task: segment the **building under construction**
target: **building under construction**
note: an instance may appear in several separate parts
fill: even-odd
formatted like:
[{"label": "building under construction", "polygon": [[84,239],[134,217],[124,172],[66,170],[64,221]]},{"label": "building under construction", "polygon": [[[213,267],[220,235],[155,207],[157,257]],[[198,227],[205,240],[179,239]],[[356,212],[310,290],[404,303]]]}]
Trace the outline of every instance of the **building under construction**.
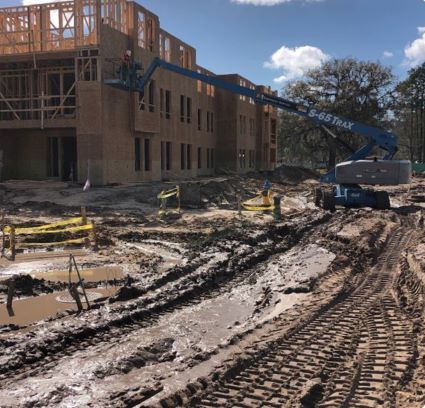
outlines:
[{"label": "building under construction", "polygon": [[[0,9],[0,149],[3,153],[2,179],[59,179],[83,182],[89,173],[92,183],[103,184],[122,182],[151,181],[211,175],[221,171],[244,172],[273,169],[276,161],[276,109],[254,104],[252,99],[215,88],[210,85],[161,70],[157,71],[142,97],[136,92],[128,92],[105,85],[102,81],[116,76],[124,54],[130,49],[133,58],[146,67],[156,57],[199,72],[215,75],[197,64],[195,49],[162,29],[158,17],[138,4],[124,0],[77,0],[65,2]],[[253,89],[257,86],[236,73],[219,77]],[[263,87],[258,87],[261,92],[272,92]]]}]

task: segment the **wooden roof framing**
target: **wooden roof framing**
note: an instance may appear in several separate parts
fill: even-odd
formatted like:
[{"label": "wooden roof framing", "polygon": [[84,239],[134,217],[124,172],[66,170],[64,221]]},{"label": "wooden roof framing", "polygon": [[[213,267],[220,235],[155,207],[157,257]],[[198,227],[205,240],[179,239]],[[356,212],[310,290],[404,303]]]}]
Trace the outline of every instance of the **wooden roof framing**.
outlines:
[{"label": "wooden roof framing", "polygon": [[39,5],[16,7],[0,8],[0,56],[4,55],[64,50],[99,45],[100,24],[106,24],[117,30],[127,33],[128,29],[128,5],[126,0],[73,0],[64,2],[55,2]]}]

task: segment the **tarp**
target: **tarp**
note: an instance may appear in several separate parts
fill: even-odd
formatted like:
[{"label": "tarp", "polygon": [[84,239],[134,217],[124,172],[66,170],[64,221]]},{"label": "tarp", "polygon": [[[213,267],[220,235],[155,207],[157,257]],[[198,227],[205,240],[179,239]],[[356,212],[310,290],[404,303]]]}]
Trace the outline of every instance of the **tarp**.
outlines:
[{"label": "tarp", "polygon": [[412,168],[413,172],[418,173],[425,173],[425,163],[412,163]]}]

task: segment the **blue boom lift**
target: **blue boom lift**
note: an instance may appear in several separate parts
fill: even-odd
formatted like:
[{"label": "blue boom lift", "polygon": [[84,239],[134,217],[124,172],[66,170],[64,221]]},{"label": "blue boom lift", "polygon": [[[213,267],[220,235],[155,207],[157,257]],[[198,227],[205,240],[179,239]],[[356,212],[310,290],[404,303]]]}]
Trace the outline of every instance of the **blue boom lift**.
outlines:
[{"label": "blue boom lift", "polygon": [[[347,171],[347,165],[363,163],[366,168],[369,162],[365,160],[375,148],[383,149],[386,153],[382,160],[375,161],[380,167],[365,172],[376,172],[391,173],[386,166],[391,163],[398,165],[399,162],[391,161],[397,150],[397,137],[390,132],[323,111],[319,109],[290,101],[280,97],[264,93],[260,93],[253,89],[228,82],[218,78],[190,70],[167,62],[156,57],[147,69],[142,73],[140,63],[127,61],[120,68],[120,79],[106,79],[105,84],[121,89],[143,93],[156,69],[161,68],[189,78],[203,82],[253,99],[256,104],[269,105],[279,109],[305,117],[317,123],[331,135],[336,137],[327,126],[335,127],[364,136],[369,142],[353,153],[343,162]],[[331,211],[335,210],[335,205],[350,207],[356,206],[360,207],[367,206],[384,209],[390,207],[390,203],[388,193],[384,191],[376,191],[362,188],[356,183],[339,183],[337,175],[338,165],[320,177],[321,183],[330,184],[332,188],[315,188],[315,204]],[[375,182],[370,178],[361,180],[362,184],[400,184],[396,177],[389,176],[385,182]],[[404,165],[409,163],[404,160]]]}]

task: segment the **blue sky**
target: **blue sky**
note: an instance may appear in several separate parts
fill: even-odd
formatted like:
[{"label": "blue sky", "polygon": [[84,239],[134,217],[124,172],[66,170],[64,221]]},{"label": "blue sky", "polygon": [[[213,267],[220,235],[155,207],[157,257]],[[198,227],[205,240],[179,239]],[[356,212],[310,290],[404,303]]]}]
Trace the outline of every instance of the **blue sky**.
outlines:
[{"label": "blue sky", "polygon": [[[281,88],[285,80],[299,78],[307,68],[316,66],[328,58],[354,57],[363,60],[380,61],[393,67],[396,74],[403,79],[408,68],[425,61],[425,29],[419,29],[425,26],[425,0],[417,0],[232,0],[138,0],[137,2],[159,15],[162,27],[197,48],[197,63],[217,73],[229,73],[238,72],[255,82]],[[1,0],[1,4],[10,5],[22,4],[22,0]],[[273,5],[256,5],[239,3],[281,3]],[[40,0],[23,0],[35,2]]]}]

